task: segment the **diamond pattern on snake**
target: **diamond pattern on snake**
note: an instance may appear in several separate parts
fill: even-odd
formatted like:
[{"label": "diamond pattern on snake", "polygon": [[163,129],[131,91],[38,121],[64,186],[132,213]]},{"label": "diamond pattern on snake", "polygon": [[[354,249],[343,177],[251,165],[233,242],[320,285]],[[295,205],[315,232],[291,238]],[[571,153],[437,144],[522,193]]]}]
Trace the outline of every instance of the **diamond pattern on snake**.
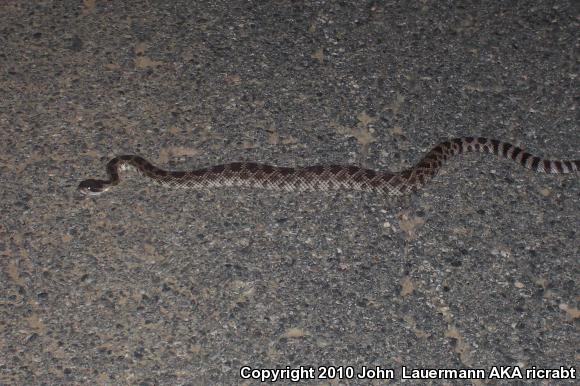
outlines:
[{"label": "diamond pattern on snake", "polygon": [[580,169],[580,160],[551,160],[535,156],[509,143],[481,137],[461,137],[439,143],[411,168],[398,172],[374,170],[351,165],[321,165],[298,167],[283,167],[251,162],[238,162],[218,165],[187,171],[170,171],[159,168],[140,156],[134,155],[121,155],[109,161],[106,168],[108,175],[106,180],[88,179],[81,182],[77,190],[84,195],[99,195],[120,183],[120,171],[132,169],[153,181],[164,186],[203,189],[225,187],[245,187],[271,189],[287,191],[306,191],[353,190],[374,192],[390,196],[403,196],[419,189],[435,176],[446,161],[453,156],[470,152],[494,154],[501,159],[507,159],[535,172],[553,174],[577,174]]}]

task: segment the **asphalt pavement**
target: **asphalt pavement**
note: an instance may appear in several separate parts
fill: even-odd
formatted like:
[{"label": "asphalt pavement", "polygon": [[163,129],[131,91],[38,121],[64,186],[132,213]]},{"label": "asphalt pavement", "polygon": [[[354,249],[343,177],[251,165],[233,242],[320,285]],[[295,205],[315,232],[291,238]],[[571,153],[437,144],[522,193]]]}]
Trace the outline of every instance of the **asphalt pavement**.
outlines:
[{"label": "asphalt pavement", "polygon": [[196,191],[165,189],[133,175],[102,196],[82,197],[75,188],[82,179],[106,177],[105,163],[118,154],[138,154],[167,169],[184,170],[235,161],[254,161],[278,165],[351,164],[395,172],[411,166],[438,141],[472,134],[510,142],[540,156],[579,160],[579,6],[573,1],[468,2],[429,1],[84,1],[2,1],[0,10],[0,384],[252,385],[266,382],[326,385],[443,384],[550,384],[576,384],[579,355],[579,272],[580,175],[539,175],[492,156],[472,154],[454,158],[418,193],[399,199],[358,192],[285,192],[229,188]]}]

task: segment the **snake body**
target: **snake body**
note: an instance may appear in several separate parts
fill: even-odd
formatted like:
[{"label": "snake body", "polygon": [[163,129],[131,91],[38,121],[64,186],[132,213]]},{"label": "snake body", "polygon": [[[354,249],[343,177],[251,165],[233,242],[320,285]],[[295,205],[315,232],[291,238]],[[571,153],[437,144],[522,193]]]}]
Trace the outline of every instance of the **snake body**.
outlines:
[{"label": "snake body", "polygon": [[580,160],[550,160],[535,156],[507,142],[479,137],[463,137],[449,140],[438,144],[413,166],[400,172],[378,171],[350,165],[320,165],[301,167],[282,167],[250,162],[239,162],[224,164],[188,171],[169,171],[158,168],[144,158],[134,155],[121,155],[110,160],[107,165],[107,172],[110,177],[106,180],[88,179],[81,182],[77,190],[84,195],[98,195],[120,183],[120,171],[130,169],[136,170],[156,183],[166,186],[200,189],[219,187],[252,187],[290,191],[337,190],[349,190],[370,191],[392,196],[402,196],[416,190],[437,174],[444,162],[454,155],[470,152],[479,152],[493,154],[503,159],[509,159],[526,168],[536,172],[554,174],[577,173],[580,169]]}]

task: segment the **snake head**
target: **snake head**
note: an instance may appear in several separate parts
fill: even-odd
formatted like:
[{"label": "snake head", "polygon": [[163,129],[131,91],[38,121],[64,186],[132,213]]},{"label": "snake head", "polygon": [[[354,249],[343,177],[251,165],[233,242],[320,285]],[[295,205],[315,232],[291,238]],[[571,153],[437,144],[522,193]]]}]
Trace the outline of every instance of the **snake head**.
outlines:
[{"label": "snake head", "polygon": [[81,182],[77,188],[78,192],[82,194],[82,195],[93,196],[101,194],[109,188],[109,185],[107,181],[101,180],[92,179],[88,179]]}]

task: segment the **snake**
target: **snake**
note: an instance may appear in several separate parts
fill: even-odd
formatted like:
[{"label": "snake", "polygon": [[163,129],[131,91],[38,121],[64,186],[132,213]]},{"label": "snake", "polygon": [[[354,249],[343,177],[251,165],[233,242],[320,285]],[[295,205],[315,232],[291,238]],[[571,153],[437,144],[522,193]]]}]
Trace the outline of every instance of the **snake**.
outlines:
[{"label": "snake", "polygon": [[535,156],[507,142],[481,137],[460,137],[441,142],[434,147],[412,167],[398,172],[374,170],[352,165],[319,165],[299,167],[286,167],[250,162],[235,162],[186,171],[172,171],[161,169],[139,155],[120,155],[110,160],[106,166],[108,180],[88,179],[81,181],[77,190],[83,195],[99,195],[120,183],[120,171],[134,170],[163,186],[199,189],[207,189],[223,187],[236,187],[259,188],[287,191],[314,191],[349,190],[373,192],[390,196],[403,196],[418,190],[436,175],[446,161],[455,155],[472,152],[495,154],[498,158],[510,160],[523,167],[535,172],[551,174],[572,174],[580,171],[580,160],[552,160]]}]

